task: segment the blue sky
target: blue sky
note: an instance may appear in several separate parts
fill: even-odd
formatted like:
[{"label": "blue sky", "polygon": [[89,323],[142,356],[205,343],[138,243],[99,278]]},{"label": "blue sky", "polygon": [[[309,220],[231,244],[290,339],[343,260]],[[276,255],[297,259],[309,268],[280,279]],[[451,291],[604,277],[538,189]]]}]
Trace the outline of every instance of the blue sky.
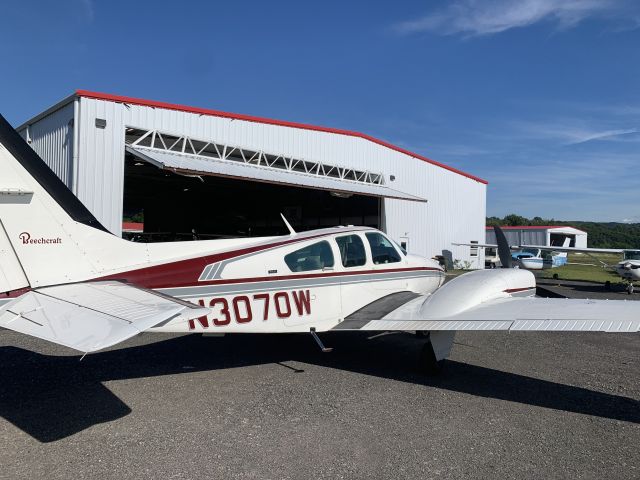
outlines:
[{"label": "blue sky", "polygon": [[292,1],[175,2],[62,0],[13,2],[3,5],[0,20],[0,51],[5,68],[0,95],[0,111],[14,126],[79,88],[362,131],[488,179],[488,215],[518,214],[568,220],[640,221],[640,2],[633,0],[499,0],[302,2]]}]

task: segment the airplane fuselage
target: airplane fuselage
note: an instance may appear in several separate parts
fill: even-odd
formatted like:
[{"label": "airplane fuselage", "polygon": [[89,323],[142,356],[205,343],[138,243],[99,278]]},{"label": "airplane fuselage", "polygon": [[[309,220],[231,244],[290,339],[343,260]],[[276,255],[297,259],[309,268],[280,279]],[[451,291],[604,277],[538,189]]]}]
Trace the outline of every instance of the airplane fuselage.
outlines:
[{"label": "airplane fuselage", "polygon": [[435,261],[414,255],[406,254],[378,230],[359,227],[340,227],[291,236],[271,238],[263,242],[258,239],[255,247],[226,252],[218,261],[194,263],[187,266],[171,265],[171,275],[165,276],[136,271],[114,276],[139,283],[146,277],[150,278],[144,285],[159,292],[210,308],[210,315],[186,321],[177,319],[152,329],[152,331],[202,333],[243,333],[308,332],[312,327],[319,331],[330,330],[351,314],[380,298],[403,291],[425,294],[434,292],[444,282],[444,271]]},{"label": "airplane fuselage", "polygon": [[640,281],[640,260],[624,260],[615,265],[616,272],[623,278],[630,281]]}]

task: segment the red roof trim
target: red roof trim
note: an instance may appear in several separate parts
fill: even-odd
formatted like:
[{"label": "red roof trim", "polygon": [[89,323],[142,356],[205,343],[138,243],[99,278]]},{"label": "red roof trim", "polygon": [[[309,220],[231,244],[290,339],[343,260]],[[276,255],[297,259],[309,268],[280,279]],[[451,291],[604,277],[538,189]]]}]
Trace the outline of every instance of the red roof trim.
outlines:
[{"label": "red roof trim", "polygon": [[76,94],[81,97],[152,107],[174,110],[246,121],[316,131],[361,138],[421,160],[484,184],[488,184],[488,181],[410,151],[373,137],[359,132],[352,131],[278,120],[261,117],[232,113],[209,109],[200,108],[123,96],[82,90],[76,90]]},{"label": "red roof trim", "polygon": [[[586,233],[585,231],[569,225],[547,225],[545,226],[501,226],[501,229],[506,230],[516,230],[539,229],[545,229],[566,228],[572,228],[579,231]],[[493,229],[493,226],[486,226],[486,230]]]}]

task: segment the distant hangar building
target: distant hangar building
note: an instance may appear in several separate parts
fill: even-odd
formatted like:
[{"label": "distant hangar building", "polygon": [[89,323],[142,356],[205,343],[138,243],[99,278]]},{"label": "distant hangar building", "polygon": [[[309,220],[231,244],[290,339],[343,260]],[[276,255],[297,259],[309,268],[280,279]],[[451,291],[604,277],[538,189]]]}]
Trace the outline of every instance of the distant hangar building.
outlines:
[{"label": "distant hangar building", "polygon": [[444,250],[452,251],[452,256],[479,268],[484,265],[483,250],[452,246],[452,242],[483,242],[485,231],[487,181],[375,138],[355,132],[80,90],[19,126],[18,132],[101,222],[115,235],[132,235],[143,241],[164,241],[173,239],[276,235],[286,232],[279,215],[282,211],[297,231],[339,225],[368,225],[382,230],[413,253],[429,256],[441,255]]},{"label": "distant hangar building", "polygon": [[[507,240],[510,245],[532,245],[555,246],[562,246],[566,238],[570,239],[569,247],[587,248],[587,232],[578,229],[570,226],[504,226],[501,227],[505,234]],[[496,237],[493,227],[486,226],[486,244],[496,244]]]}]

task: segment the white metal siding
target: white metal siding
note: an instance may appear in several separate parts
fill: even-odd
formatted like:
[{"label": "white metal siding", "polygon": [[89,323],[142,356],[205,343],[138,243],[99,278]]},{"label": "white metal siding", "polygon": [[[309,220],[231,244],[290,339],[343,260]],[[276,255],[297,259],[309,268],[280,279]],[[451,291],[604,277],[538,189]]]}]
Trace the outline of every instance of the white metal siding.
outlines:
[{"label": "white metal siding", "polygon": [[587,237],[588,237],[586,233],[581,233],[583,234],[576,234],[576,238],[575,245],[576,248],[587,248]]},{"label": "white metal siding", "polygon": [[[478,257],[469,257],[469,247],[453,247],[452,242],[483,241],[485,233],[486,185],[474,180],[359,137],[240,120],[85,98],[81,97],[78,122],[79,135],[77,185],[77,195],[105,226],[115,234],[121,234],[124,160],[124,128],[129,127],[158,130],[199,139],[215,141],[297,158],[324,162],[362,170],[384,172],[386,184],[391,188],[428,199],[426,204],[396,200],[385,200],[383,209],[385,221],[383,227],[396,241],[408,236],[410,253],[430,256],[441,254],[443,249],[452,250],[454,259],[471,261],[476,268],[484,265],[484,254],[481,248]],[[95,126],[95,118],[106,119],[106,128],[100,129]]]},{"label": "white metal siding", "polygon": [[[587,233],[572,227],[562,227],[558,227],[549,229],[545,228],[526,228],[522,229],[516,228],[503,229],[506,239],[510,245],[543,245],[550,246],[550,237],[552,233],[564,233],[570,235],[575,235],[575,247],[584,249],[587,245]],[[493,229],[486,229],[486,243],[491,244],[496,244],[496,237]]]},{"label": "white metal siding", "polygon": [[[29,131],[30,145],[65,184],[71,188],[72,182],[73,140],[73,129],[74,111],[73,102],[68,104],[44,117],[28,127]],[[27,140],[26,128],[22,128],[19,133]]]},{"label": "white metal siding", "polygon": [[[80,102],[78,123],[79,123],[78,161],[77,172],[77,196],[106,228],[117,235],[121,235],[123,208],[124,154],[125,143],[124,139],[125,105],[101,101],[95,101],[82,98]],[[105,129],[96,127],[95,118],[107,120]]]}]

